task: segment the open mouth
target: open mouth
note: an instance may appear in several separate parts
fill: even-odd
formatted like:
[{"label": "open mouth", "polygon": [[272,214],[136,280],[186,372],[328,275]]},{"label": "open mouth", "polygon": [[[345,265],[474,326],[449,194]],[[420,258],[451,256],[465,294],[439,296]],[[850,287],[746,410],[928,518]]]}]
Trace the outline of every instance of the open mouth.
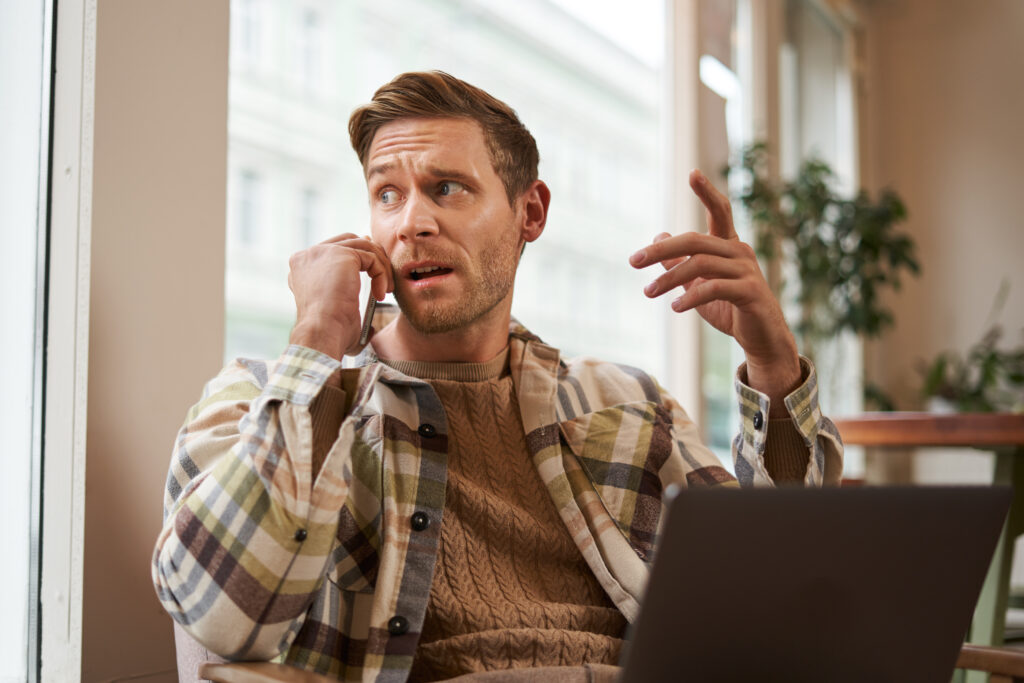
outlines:
[{"label": "open mouth", "polygon": [[417,281],[433,277],[444,275],[452,272],[452,268],[446,268],[438,266],[428,266],[410,270],[410,276],[412,280]]}]

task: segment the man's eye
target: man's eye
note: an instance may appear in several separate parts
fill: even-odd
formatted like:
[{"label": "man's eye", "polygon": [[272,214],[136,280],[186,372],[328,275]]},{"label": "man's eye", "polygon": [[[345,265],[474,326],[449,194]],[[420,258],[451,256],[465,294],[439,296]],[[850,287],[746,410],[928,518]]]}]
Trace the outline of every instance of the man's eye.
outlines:
[{"label": "man's eye", "polygon": [[438,191],[440,195],[445,196],[451,195],[464,189],[464,187],[461,183],[453,181],[444,181],[438,185]]},{"label": "man's eye", "polygon": [[382,191],[379,195],[379,199],[382,204],[389,204],[393,203],[399,199],[397,191],[392,189]]}]

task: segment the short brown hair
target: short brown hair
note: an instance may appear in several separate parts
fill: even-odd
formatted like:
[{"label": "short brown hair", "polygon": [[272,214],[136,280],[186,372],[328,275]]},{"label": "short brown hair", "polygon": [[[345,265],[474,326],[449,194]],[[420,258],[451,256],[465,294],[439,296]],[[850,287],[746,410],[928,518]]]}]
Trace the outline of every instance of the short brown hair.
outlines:
[{"label": "short brown hair", "polygon": [[365,170],[369,150],[376,132],[387,123],[410,117],[445,118],[467,118],[475,121],[481,126],[493,168],[503,182],[510,204],[538,178],[539,156],[534,138],[511,107],[481,89],[441,71],[403,73],[376,91],[371,102],[354,110],[349,121],[350,141]]}]

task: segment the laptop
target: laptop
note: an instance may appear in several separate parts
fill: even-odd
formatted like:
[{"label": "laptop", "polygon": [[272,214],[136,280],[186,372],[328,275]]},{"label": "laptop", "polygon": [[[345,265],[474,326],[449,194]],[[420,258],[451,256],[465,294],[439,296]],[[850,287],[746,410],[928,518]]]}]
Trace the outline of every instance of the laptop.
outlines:
[{"label": "laptop", "polygon": [[949,681],[1012,498],[1010,487],[868,487],[845,489],[678,490],[673,493],[659,547],[640,612],[627,637],[619,682],[694,681]]}]

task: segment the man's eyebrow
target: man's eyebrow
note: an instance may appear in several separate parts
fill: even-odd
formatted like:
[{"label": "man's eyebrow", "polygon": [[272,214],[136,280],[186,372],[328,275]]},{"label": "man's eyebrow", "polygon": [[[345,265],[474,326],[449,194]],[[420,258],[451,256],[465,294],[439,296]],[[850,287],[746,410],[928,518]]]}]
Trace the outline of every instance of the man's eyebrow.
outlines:
[{"label": "man's eyebrow", "polygon": [[430,167],[428,170],[431,175],[441,178],[444,178],[467,183],[473,180],[474,176],[468,173],[458,170],[439,167]]},{"label": "man's eyebrow", "polygon": [[367,172],[367,180],[368,180],[375,175],[386,173],[394,168],[394,163],[390,162],[386,162],[384,163],[375,165],[370,167]]},{"label": "man's eyebrow", "polygon": [[[453,168],[448,168],[432,166],[427,169],[430,175],[440,178],[445,178],[461,182],[468,183],[475,179],[473,175]],[[394,169],[396,165],[392,162],[385,162],[370,167],[367,171],[367,180],[369,181],[373,176],[386,174]]]}]

